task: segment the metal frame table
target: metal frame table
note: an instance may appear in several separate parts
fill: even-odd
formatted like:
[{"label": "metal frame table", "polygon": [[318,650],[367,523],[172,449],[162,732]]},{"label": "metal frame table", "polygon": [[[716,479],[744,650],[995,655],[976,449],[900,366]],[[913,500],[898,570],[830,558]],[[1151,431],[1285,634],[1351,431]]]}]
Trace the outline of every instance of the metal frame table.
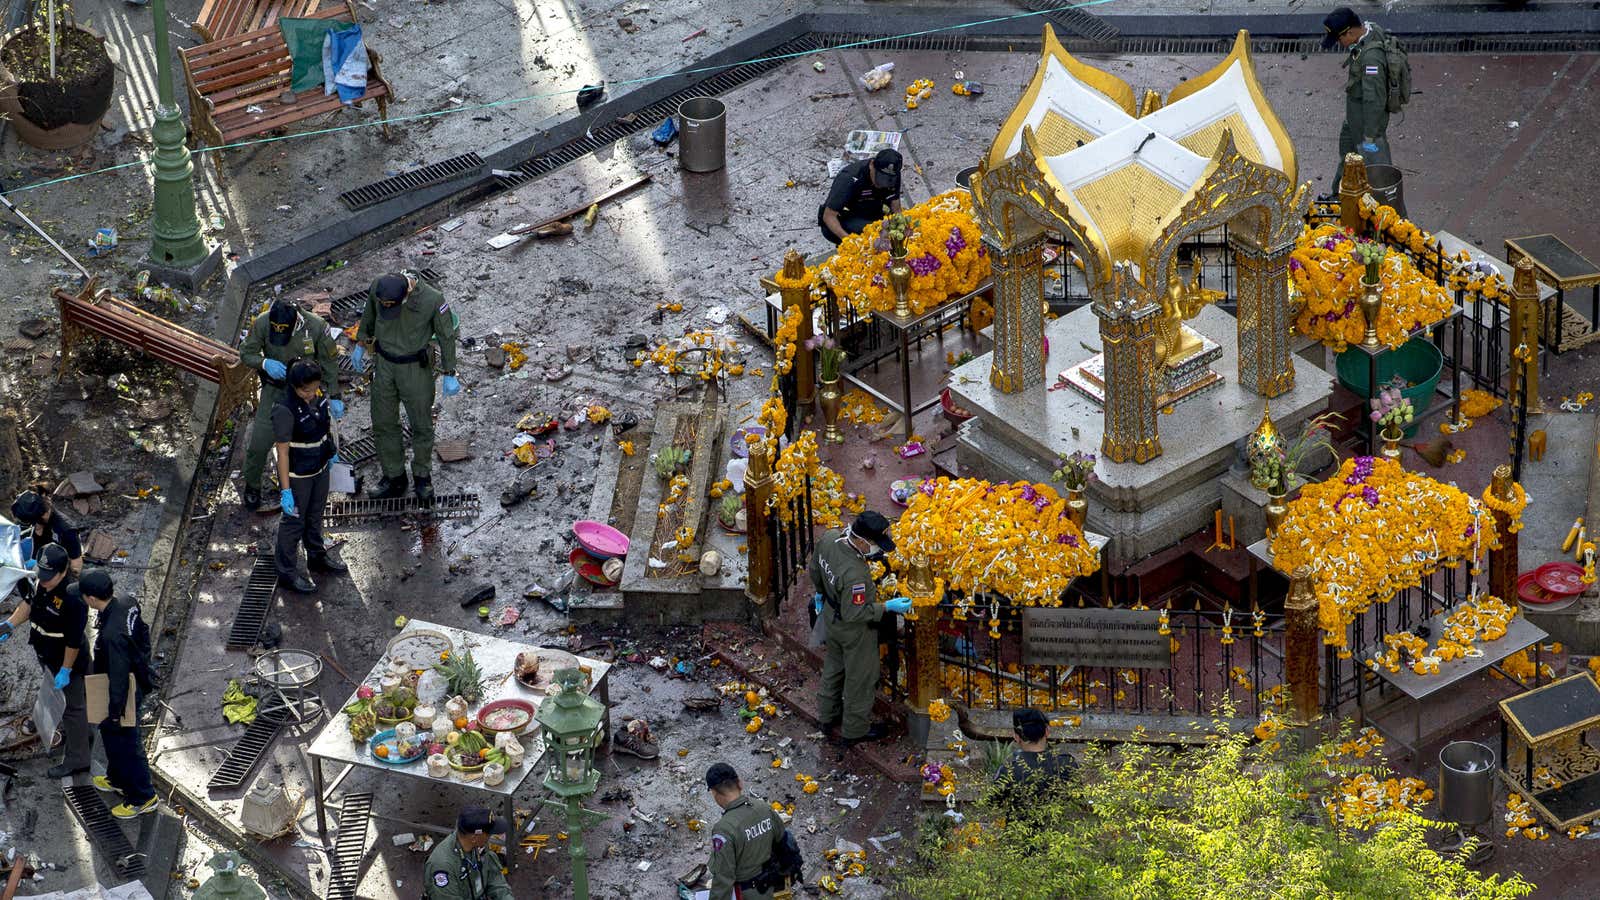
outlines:
[{"label": "metal frame table", "polygon": [[[362,767],[389,775],[421,780],[431,784],[452,786],[488,795],[486,802],[500,799],[508,823],[514,823],[513,795],[540,766],[544,748],[536,729],[523,735],[526,750],[524,766],[508,773],[500,785],[489,787],[480,780],[466,781],[454,774],[446,779],[428,776],[425,757],[400,766],[381,763],[371,757],[365,742],[356,744],[349,736],[349,717],[341,709],[356,698],[354,692],[318,733],[307,750],[314,783],[318,836],[326,850],[328,846],[326,801],[355,768]],[[512,675],[517,654],[536,649],[533,645],[412,619],[400,634],[421,630],[447,633],[458,650],[471,650],[485,678],[483,694],[476,706],[502,699],[523,699],[537,707],[546,694],[526,688]],[[602,725],[603,740],[610,737],[608,674],[612,664],[589,658],[577,657],[579,664],[591,672],[591,690],[608,709]],[[382,674],[387,670],[386,657],[378,660],[362,681],[376,689]],[[344,765],[338,775],[325,785],[323,761]],[[515,854],[507,852],[508,866],[515,866]],[[405,822],[410,827],[427,829],[427,825]],[[508,836],[508,851],[514,850],[514,841]]]},{"label": "metal frame table", "polygon": [[[1537,280],[1554,288],[1554,339],[1551,347],[1554,353],[1561,353],[1566,290],[1592,287],[1592,313],[1590,319],[1591,328],[1600,330],[1600,268],[1553,234],[1546,233],[1505,239],[1506,259],[1513,269],[1521,258],[1526,257],[1533,265]],[[1551,316],[1547,310],[1542,328],[1548,329]],[[1549,374],[1547,358],[1545,373]]]},{"label": "metal frame table", "polygon": [[881,323],[899,335],[893,350],[899,355],[903,397],[900,402],[891,399],[856,374],[870,364],[873,368],[889,353],[881,353],[859,360],[843,377],[848,381],[900,415],[903,421],[905,439],[909,440],[915,432],[913,424],[914,415],[939,404],[938,392],[928,399],[916,402],[913,397],[910,370],[910,345],[914,335],[920,341],[922,331],[931,327],[942,343],[946,316],[953,311],[961,311],[958,323],[966,317],[964,311],[970,304],[972,299],[992,290],[992,283],[986,279],[972,291],[946,300],[922,313],[903,317],[890,312],[874,311],[871,317],[874,327]]}]

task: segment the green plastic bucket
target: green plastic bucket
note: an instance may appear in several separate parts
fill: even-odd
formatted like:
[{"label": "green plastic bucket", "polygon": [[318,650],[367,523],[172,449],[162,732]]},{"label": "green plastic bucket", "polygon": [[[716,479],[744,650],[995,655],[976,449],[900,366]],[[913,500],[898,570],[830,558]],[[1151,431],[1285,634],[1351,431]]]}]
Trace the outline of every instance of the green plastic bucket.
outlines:
[{"label": "green plastic bucket", "polygon": [[[1412,386],[1402,389],[1402,395],[1411,401],[1418,418],[1428,409],[1442,371],[1442,353],[1426,338],[1415,337],[1400,347],[1377,356],[1377,375],[1379,388],[1398,376]],[[1336,357],[1337,376],[1340,384],[1357,396],[1370,401],[1378,393],[1369,384],[1369,354],[1351,347]],[[1406,437],[1414,437],[1420,423],[1419,419],[1404,431]],[[1363,412],[1371,412],[1369,402]]]}]

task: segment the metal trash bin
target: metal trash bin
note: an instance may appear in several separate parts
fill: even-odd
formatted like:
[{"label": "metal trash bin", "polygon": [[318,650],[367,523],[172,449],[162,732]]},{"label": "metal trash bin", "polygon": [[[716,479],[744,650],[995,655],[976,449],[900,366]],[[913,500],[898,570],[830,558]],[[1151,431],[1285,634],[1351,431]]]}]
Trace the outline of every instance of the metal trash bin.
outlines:
[{"label": "metal trash bin", "polygon": [[678,107],[680,131],[680,149],[679,158],[681,168],[693,172],[711,172],[724,168],[726,155],[726,107],[722,101],[711,97],[696,97],[683,102]]},{"label": "metal trash bin", "polygon": [[970,166],[960,170],[955,177],[956,187],[970,191],[971,189],[971,180],[976,176],[979,166]]},{"label": "metal trash bin", "polygon": [[1403,174],[1396,166],[1382,164],[1367,164],[1366,169],[1369,185],[1369,191],[1380,204],[1391,206],[1403,217],[1408,217],[1403,196]]},{"label": "metal trash bin", "polygon": [[1440,754],[1439,819],[1469,827],[1483,824],[1493,818],[1494,779],[1496,774],[1496,754],[1491,748],[1480,743],[1468,741],[1456,741],[1445,746]]}]

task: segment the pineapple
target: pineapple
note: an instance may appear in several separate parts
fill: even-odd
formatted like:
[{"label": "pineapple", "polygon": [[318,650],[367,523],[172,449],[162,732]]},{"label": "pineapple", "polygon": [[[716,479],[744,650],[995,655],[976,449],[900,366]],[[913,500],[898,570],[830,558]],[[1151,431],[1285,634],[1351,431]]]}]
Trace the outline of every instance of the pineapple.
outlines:
[{"label": "pineapple", "polygon": [[446,660],[435,666],[436,670],[446,678],[448,694],[459,696],[469,703],[475,703],[480,699],[483,676],[470,651],[466,650],[450,654]]}]

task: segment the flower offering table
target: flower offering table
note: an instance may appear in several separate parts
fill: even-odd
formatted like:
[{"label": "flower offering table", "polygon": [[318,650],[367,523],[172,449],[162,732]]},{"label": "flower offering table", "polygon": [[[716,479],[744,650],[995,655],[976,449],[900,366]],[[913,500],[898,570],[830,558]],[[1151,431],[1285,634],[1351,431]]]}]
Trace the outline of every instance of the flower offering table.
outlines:
[{"label": "flower offering table", "polygon": [[[1580,334],[1593,335],[1600,326],[1600,268],[1553,234],[1539,234],[1505,239],[1506,256],[1509,264],[1514,268],[1519,259],[1526,257],[1532,262],[1538,281],[1554,289],[1554,302],[1545,307],[1542,316],[1547,342],[1558,354],[1588,341],[1564,347],[1569,309],[1565,302],[1566,291],[1592,288],[1592,310],[1588,325]],[[1570,316],[1579,320],[1575,325],[1581,329],[1582,317],[1573,309]]]},{"label": "flower offering table", "polygon": [[[943,385],[941,380],[916,391],[911,368],[912,341],[920,345],[922,338],[935,336],[942,347],[945,329],[952,323],[959,325],[966,320],[973,299],[991,291],[991,284],[987,279],[972,291],[950,299],[919,314],[914,312],[909,316],[900,316],[891,311],[874,310],[870,319],[871,327],[887,329],[892,336],[887,348],[854,361],[844,378],[901,416],[906,441],[914,434],[913,416],[939,403],[939,390]],[[894,399],[868,381],[864,373],[869,367],[876,373],[880,362],[893,353],[899,358],[900,396]]]}]

